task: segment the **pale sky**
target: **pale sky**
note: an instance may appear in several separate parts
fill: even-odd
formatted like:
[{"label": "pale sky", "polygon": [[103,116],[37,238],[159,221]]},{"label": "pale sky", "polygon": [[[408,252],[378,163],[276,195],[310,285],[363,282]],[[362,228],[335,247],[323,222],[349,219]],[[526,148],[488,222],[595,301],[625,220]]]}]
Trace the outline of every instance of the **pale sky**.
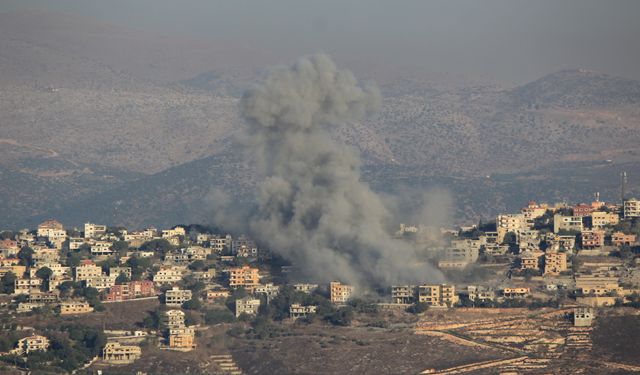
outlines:
[{"label": "pale sky", "polygon": [[509,0],[428,1],[324,0],[313,1],[213,0],[2,0],[0,11],[30,8],[48,9],[94,17],[109,22],[162,33],[209,39],[220,38],[263,47],[288,55],[301,55],[323,51],[342,61],[371,61],[397,69],[419,69],[435,74],[464,75],[520,83],[566,68],[583,68],[640,80],[640,0],[537,0],[533,1]]}]

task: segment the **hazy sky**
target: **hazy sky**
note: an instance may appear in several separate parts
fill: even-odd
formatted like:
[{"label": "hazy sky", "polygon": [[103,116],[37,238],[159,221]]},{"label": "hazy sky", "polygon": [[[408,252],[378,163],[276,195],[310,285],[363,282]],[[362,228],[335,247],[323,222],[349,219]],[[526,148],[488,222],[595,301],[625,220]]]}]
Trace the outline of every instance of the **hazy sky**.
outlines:
[{"label": "hazy sky", "polygon": [[634,0],[548,0],[523,1],[511,0],[429,1],[321,0],[315,1],[213,0],[2,0],[0,12],[24,8],[44,8],[95,17],[111,22],[164,33],[196,36],[200,38],[222,38],[247,44],[256,45],[289,55],[299,55],[324,51],[343,61],[369,61],[401,71],[407,69],[510,81],[524,82],[561,69],[581,67],[640,80],[640,1]]}]

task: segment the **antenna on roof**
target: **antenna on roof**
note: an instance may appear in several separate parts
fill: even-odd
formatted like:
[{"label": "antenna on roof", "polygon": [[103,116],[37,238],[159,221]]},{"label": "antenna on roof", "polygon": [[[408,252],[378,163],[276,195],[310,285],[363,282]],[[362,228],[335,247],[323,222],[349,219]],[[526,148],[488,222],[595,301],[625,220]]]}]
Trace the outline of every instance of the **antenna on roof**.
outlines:
[{"label": "antenna on roof", "polygon": [[626,194],[627,175],[626,171],[622,171],[620,175],[621,181],[621,187],[620,185],[621,191],[621,202],[624,203]]}]

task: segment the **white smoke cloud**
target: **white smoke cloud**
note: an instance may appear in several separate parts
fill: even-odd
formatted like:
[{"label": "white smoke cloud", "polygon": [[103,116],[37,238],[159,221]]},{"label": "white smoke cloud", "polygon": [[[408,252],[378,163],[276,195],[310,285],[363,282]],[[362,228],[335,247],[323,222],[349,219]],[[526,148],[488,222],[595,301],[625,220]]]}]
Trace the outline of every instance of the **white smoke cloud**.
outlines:
[{"label": "white smoke cloud", "polygon": [[261,178],[256,194],[257,208],[244,222],[243,230],[274,251],[291,260],[303,275],[310,281],[325,282],[336,279],[358,285],[388,285],[399,282],[441,281],[441,273],[419,259],[413,246],[390,236],[385,224],[392,216],[382,199],[361,180],[359,155],[357,150],[333,140],[328,133],[335,127],[347,126],[361,120],[366,113],[376,109],[380,101],[380,94],[373,84],[361,86],[350,72],[337,69],[334,63],[324,54],[301,59],[291,67],[274,70],[262,84],[248,91],[241,101],[240,109],[248,124],[248,130],[239,138],[250,152]]}]

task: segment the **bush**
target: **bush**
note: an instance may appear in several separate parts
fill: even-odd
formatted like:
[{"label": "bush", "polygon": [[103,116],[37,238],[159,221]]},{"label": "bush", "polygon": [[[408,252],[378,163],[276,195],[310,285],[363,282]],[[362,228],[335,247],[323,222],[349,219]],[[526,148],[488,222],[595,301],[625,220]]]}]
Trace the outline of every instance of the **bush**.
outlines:
[{"label": "bush", "polygon": [[413,305],[412,305],[407,308],[407,312],[414,314],[419,314],[424,312],[428,310],[429,306],[427,303],[418,302]]},{"label": "bush", "polygon": [[226,309],[218,309],[214,310],[207,310],[204,315],[205,323],[211,325],[222,323],[228,323],[232,322],[236,320],[234,314],[230,311]]},{"label": "bush", "polygon": [[339,309],[325,317],[325,320],[334,325],[344,326],[348,326],[350,325],[354,315],[353,310],[354,309],[349,306]]}]

